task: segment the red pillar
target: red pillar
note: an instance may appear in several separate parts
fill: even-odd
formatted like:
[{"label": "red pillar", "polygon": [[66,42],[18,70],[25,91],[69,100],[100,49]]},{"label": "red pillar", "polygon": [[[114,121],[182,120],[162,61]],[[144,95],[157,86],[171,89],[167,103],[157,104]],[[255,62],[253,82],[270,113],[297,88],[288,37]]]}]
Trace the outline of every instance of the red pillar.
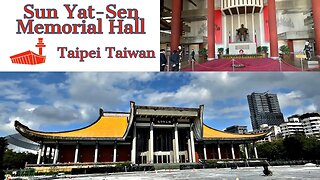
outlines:
[{"label": "red pillar", "polygon": [[290,50],[290,59],[294,59],[294,45],[293,40],[287,40],[287,44]]},{"label": "red pillar", "polygon": [[277,30],[276,13],[276,7],[275,0],[268,0],[268,7],[269,13],[268,11],[269,26],[270,44],[270,54],[272,58],[278,58],[279,55],[278,50],[278,37]]},{"label": "red pillar", "polygon": [[320,8],[319,10],[320,4],[320,0],[312,0],[312,7],[314,24],[315,38],[315,42],[316,52],[315,52],[317,57],[320,57]]},{"label": "red pillar", "polygon": [[174,50],[178,50],[178,47],[180,43],[181,25],[181,19],[182,1],[180,0],[172,0],[172,13],[171,30],[171,52]]},{"label": "red pillar", "polygon": [[208,11],[207,24],[208,30],[207,28],[208,44],[208,60],[213,60],[215,57],[215,16],[214,18],[215,12],[215,1],[213,0],[207,0],[207,7]]},{"label": "red pillar", "polygon": [[287,40],[287,44],[290,50],[290,53],[293,53],[294,51],[294,47],[293,40]]}]

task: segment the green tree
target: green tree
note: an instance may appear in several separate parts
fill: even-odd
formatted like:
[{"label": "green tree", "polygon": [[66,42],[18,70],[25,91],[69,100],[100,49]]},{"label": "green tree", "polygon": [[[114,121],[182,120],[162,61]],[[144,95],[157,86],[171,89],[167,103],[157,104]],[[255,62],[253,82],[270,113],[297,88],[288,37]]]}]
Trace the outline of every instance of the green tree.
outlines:
[{"label": "green tree", "polygon": [[284,159],[285,155],[284,152],[283,141],[281,140],[274,140],[276,141],[263,143],[258,144],[257,148],[259,156],[260,157],[266,158],[271,161],[276,160]]},{"label": "green tree", "polygon": [[303,142],[303,155],[304,159],[311,160],[316,160],[314,159],[320,160],[320,141],[315,137],[308,137],[310,138],[305,138]]},{"label": "green tree", "polygon": [[6,138],[4,137],[0,137],[0,179],[4,179],[5,177],[3,163],[4,165],[4,154],[6,150],[8,144]]},{"label": "green tree", "polygon": [[4,168],[9,169],[17,169],[24,168],[26,163],[33,164],[37,163],[36,162],[37,157],[35,154],[22,152],[23,153],[19,152],[20,153],[15,152],[10,149],[7,149],[4,155]]},{"label": "green tree", "polygon": [[303,159],[308,160],[320,160],[320,141],[315,137],[307,137],[303,135],[294,135],[296,136],[291,136],[286,138],[283,140],[276,140],[272,142],[270,142],[262,143],[258,144],[257,149],[260,157],[266,158],[271,161],[280,160],[299,160]]},{"label": "green tree", "polygon": [[292,160],[298,160],[303,159],[303,144],[305,137],[300,135],[298,136],[294,136],[288,137],[284,139],[283,144],[285,148],[287,159]]}]

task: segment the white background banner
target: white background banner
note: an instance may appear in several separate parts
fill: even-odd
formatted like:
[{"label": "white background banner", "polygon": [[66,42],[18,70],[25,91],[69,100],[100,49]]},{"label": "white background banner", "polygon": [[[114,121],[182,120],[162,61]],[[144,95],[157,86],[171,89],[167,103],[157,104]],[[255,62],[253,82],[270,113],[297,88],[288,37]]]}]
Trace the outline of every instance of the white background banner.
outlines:
[{"label": "white background banner", "polygon": [[[1,20],[0,71],[159,71],[160,28],[159,25],[160,3],[157,1],[139,0],[131,0],[79,1],[72,0],[58,1],[38,1],[34,0],[24,1],[15,1],[7,1],[1,12]],[[45,63],[35,64],[39,49],[36,45],[38,42],[38,38],[43,38],[43,43],[47,46],[42,49]],[[25,51],[31,51],[37,54],[32,57],[28,55],[33,53]],[[69,8],[72,14],[69,14],[66,4],[70,4]],[[118,34],[121,27],[123,34]],[[123,20],[121,26],[119,20]],[[109,34],[114,30],[115,34]],[[69,15],[75,18],[68,18]],[[53,31],[59,34],[52,34]],[[112,22],[115,27],[112,28]],[[9,58],[15,55],[17,55],[13,58]]]}]

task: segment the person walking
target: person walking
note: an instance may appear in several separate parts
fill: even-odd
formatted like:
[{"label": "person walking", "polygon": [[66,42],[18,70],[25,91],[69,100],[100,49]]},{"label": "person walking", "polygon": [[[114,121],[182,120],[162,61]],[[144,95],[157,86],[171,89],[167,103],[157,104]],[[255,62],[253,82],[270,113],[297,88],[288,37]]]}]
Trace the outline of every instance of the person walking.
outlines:
[{"label": "person walking", "polygon": [[192,49],[191,56],[191,60],[195,61],[195,53],[194,49]]}]

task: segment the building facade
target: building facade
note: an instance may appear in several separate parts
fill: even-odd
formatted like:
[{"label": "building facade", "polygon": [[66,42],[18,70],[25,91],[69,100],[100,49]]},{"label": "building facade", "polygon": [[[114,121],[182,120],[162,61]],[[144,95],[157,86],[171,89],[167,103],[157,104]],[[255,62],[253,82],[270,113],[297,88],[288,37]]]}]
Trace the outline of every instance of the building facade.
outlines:
[{"label": "building facade", "polygon": [[288,117],[288,122],[284,123],[280,125],[281,131],[281,135],[282,133],[283,138],[298,134],[304,134],[303,124],[300,121],[300,116],[298,115],[294,115],[290,117]]},{"label": "building facade", "polygon": [[[105,112],[100,109],[100,115],[97,121],[86,127],[75,130],[60,132],[43,132],[30,129],[17,121],[15,123],[16,130],[22,135],[31,140],[40,144],[38,155],[37,167],[47,166],[49,167],[58,165],[69,166],[79,165],[83,164],[89,166],[120,162],[129,162],[133,164],[183,163],[195,163],[202,159],[234,159],[254,157],[259,158],[255,147],[255,142],[264,137],[265,134],[261,134],[247,135],[228,133],[217,130],[203,124],[203,114],[204,106],[202,105],[197,108],[165,107],[153,106],[138,106],[132,101],[130,104],[130,112]],[[239,145],[245,145],[245,156],[241,158]],[[246,146],[251,143],[254,143],[253,149],[249,151]],[[254,156],[248,154],[248,152],[254,152]]]},{"label": "building facade", "polygon": [[[249,47],[267,46],[270,50],[269,52],[271,57],[279,57],[279,46],[284,45],[288,45],[292,53],[302,51],[306,41],[309,41],[315,49],[315,55],[320,56],[320,12],[319,8],[320,4],[319,0],[191,0],[161,0],[161,17],[160,21],[161,31],[161,45],[163,49],[167,49],[168,51],[177,50],[181,43],[187,53],[191,52],[191,48],[196,50],[204,48],[208,48],[208,60],[215,59],[218,53],[218,48],[222,48],[231,50],[236,46],[235,50],[243,50],[245,54],[253,54],[245,51],[252,48]],[[237,34],[236,30],[240,28],[242,24],[248,29],[248,41],[240,47],[234,44],[238,42]],[[236,51],[237,55],[240,52]]]},{"label": "building facade", "polygon": [[264,138],[258,141],[259,142],[272,142],[272,141],[277,139],[279,138],[281,134],[281,130],[279,126],[274,125],[270,126],[266,124],[262,124],[260,127],[260,129],[258,130],[253,131],[252,133],[264,133],[266,134]]},{"label": "building facade", "polygon": [[273,125],[277,125],[278,126],[284,122],[284,120],[282,112],[281,112],[277,96],[276,94],[271,94],[267,92],[265,93],[251,93],[253,94],[247,96],[247,98],[249,106],[251,122],[253,130],[258,130],[261,125],[264,124],[268,124],[269,126]]},{"label": "building facade", "polygon": [[224,131],[226,132],[240,134],[246,134],[248,133],[247,126],[241,126],[235,125],[233,126],[227,127]]},{"label": "building facade", "polygon": [[318,113],[307,113],[300,116],[300,120],[303,126],[304,132],[306,136],[311,136],[320,137],[320,114]]}]

